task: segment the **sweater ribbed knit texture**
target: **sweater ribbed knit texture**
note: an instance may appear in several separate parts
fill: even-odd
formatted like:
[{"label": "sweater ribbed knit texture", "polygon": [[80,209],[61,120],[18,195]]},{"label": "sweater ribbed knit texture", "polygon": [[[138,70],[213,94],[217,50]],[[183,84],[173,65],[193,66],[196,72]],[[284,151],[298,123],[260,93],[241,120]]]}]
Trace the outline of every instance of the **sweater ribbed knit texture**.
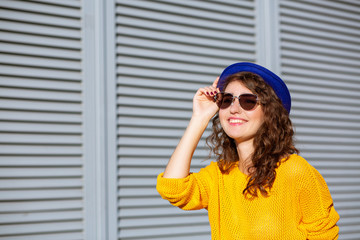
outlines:
[{"label": "sweater ribbed knit texture", "polygon": [[268,197],[263,197],[259,192],[259,197],[253,198],[246,197],[242,192],[246,186],[248,179],[235,165],[227,175],[221,172],[216,162],[212,162],[197,173],[191,173],[185,178],[179,179],[163,178],[163,173],[159,174],[157,181],[157,189],[161,196],[175,206],[185,210],[195,210],[204,208],[208,210],[208,215],[211,228],[212,240],[307,240],[327,240],[338,239],[339,228],[336,224],[339,219],[339,214],[335,211],[330,193],[326,184],[319,172],[300,156],[293,154],[287,161],[283,161],[276,170],[276,179]]}]

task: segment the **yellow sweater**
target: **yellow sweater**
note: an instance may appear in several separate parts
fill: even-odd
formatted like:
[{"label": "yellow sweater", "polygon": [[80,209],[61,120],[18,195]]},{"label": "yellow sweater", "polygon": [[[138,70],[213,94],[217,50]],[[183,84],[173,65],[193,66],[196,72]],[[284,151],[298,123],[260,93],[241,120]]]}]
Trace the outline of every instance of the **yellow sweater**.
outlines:
[{"label": "yellow sweater", "polygon": [[340,217],[335,210],[330,193],[326,184],[319,172],[300,156],[294,154],[286,161],[281,163],[276,172],[276,179],[270,193],[269,197],[263,197],[260,193],[258,198],[250,199],[246,198],[242,192],[248,181],[247,176],[240,171],[238,167],[233,167],[229,174],[222,174],[215,161],[197,173],[192,173],[184,179],[175,179],[163,178],[163,172],[157,178],[157,190],[163,198],[169,200],[171,204],[185,210],[207,209],[211,229],[212,239],[231,240],[314,240],[325,240],[338,239],[339,228],[336,224]]}]

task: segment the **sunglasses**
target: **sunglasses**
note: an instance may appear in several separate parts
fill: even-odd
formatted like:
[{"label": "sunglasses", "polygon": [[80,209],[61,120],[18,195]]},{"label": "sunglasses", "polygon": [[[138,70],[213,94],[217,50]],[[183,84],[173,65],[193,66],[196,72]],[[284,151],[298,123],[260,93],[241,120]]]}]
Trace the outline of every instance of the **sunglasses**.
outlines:
[{"label": "sunglasses", "polygon": [[257,95],[248,93],[242,94],[238,96],[234,96],[234,95],[230,93],[220,92],[221,93],[217,93],[214,97],[214,99],[220,109],[225,109],[232,105],[232,104],[235,100],[235,98],[237,98],[242,109],[247,110],[245,111],[250,111],[255,109],[259,102]]}]

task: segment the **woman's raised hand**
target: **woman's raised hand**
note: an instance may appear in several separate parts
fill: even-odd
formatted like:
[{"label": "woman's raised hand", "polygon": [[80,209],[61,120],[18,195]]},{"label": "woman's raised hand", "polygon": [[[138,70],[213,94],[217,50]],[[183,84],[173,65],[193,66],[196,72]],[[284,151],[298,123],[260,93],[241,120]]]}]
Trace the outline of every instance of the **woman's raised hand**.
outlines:
[{"label": "woman's raised hand", "polygon": [[209,120],[215,115],[218,110],[219,109],[217,105],[214,101],[214,96],[220,91],[217,87],[217,82],[218,84],[219,76],[213,83],[211,86],[206,87],[198,89],[193,99],[193,116],[204,117],[208,119]]}]

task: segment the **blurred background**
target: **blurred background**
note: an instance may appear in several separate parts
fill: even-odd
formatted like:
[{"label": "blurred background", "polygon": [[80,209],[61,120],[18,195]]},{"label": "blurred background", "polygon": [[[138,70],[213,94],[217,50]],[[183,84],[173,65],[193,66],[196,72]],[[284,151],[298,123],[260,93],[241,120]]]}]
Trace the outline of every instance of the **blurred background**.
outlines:
[{"label": "blurred background", "polygon": [[[206,211],[181,211],[160,198],[155,188],[157,174],[163,171],[191,116],[193,95],[199,87],[209,85],[228,64],[241,61],[255,62],[271,69],[283,78],[291,91],[293,104],[291,116],[296,132],[296,144],[302,154],[324,177],[333,196],[335,207],[340,215],[340,239],[360,239],[360,0],[224,0],[220,1],[130,0],[39,0],[30,1],[0,0],[0,240],[11,240],[170,239],[210,239],[210,230]],[[193,160],[192,171],[197,171],[210,162],[204,140],[209,133],[207,129]]]}]

